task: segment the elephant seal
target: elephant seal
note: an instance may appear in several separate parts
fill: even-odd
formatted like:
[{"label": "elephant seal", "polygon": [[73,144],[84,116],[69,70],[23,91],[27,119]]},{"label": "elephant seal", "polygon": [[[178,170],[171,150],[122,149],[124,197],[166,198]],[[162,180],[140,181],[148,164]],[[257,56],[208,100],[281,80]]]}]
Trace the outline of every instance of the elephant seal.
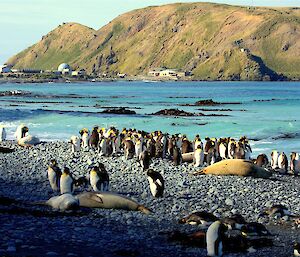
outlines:
[{"label": "elephant seal", "polygon": [[33,205],[44,205],[52,207],[54,209],[61,210],[59,211],[73,210],[78,208],[79,207],[79,203],[78,199],[71,194],[67,194],[68,193],[58,196],[51,197],[48,201],[44,201],[38,202],[33,203]]},{"label": "elephant seal", "polygon": [[247,176],[251,176],[257,178],[267,178],[271,177],[272,174],[268,171],[254,164],[250,161],[238,159],[227,159],[229,160],[224,160],[216,163],[205,168],[199,171],[194,173],[194,175],[204,175],[208,174],[217,175],[228,175]]},{"label": "elephant seal", "polygon": [[135,211],[139,211],[148,214],[152,211],[142,205],[140,205],[136,202],[129,198],[115,193],[101,192],[84,192],[80,194],[75,197],[79,200],[79,205],[82,207],[95,208],[114,209],[118,209]]}]

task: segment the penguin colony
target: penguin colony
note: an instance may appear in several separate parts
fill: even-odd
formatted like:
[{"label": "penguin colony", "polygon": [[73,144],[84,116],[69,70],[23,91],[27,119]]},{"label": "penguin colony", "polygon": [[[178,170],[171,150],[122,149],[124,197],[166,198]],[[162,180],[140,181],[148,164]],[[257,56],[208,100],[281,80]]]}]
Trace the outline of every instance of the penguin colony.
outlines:
[{"label": "penguin colony", "polygon": [[[164,179],[160,173],[149,168],[152,158],[168,158],[173,160],[174,165],[179,165],[184,159],[182,155],[192,153],[193,165],[197,167],[209,166],[221,160],[230,159],[240,159],[251,160],[251,147],[246,137],[242,137],[238,140],[231,138],[205,138],[204,144],[198,134],[192,142],[185,136],[164,134],[160,131],[149,133],[132,129],[124,129],[120,131],[113,127],[106,129],[94,126],[90,134],[88,129],[83,129],[79,132],[80,136],[72,136],[70,140],[71,150],[75,155],[77,151],[92,149],[101,156],[108,156],[124,153],[124,159],[136,158],[145,174],[149,183],[150,191],[153,197],[163,197],[164,185]],[[171,240],[180,241],[185,244],[196,244],[200,247],[206,247],[208,256],[222,256],[224,252],[232,251],[233,244],[236,251],[246,251],[250,252],[262,247],[273,246],[272,236],[262,224],[255,222],[248,223],[241,215],[237,214],[227,218],[221,219],[206,211],[197,211],[179,220],[180,224],[185,224],[197,225],[200,230],[190,235],[186,235],[179,232],[174,233],[170,236]],[[52,207],[58,205],[56,199],[60,198],[59,204],[66,203],[73,206],[78,204],[78,198],[72,197],[74,187],[82,185],[86,187],[89,181],[93,192],[109,191],[109,176],[103,164],[101,163],[91,165],[89,176],[75,179],[68,167],[64,167],[62,172],[56,161],[51,159],[48,168],[48,180],[54,193],[60,192],[61,196],[56,196],[46,202]],[[294,152],[290,154],[290,166],[286,154],[274,150],[271,154],[271,167],[273,171],[277,171],[282,174],[288,174],[299,175],[300,169],[299,153]],[[271,217],[276,215],[282,218],[287,217],[300,223],[298,217],[291,214],[285,206],[279,205],[274,205],[259,215]],[[252,162],[261,167],[269,167],[269,161],[267,155],[261,154]],[[17,128],[16,135],[18,141],[27,136],[29,129],[23,125]],[[294,256],[299,256],[299,243],[294,243]],[[1,131],[1,141],[5,140],[6,135],[4,127]],[[98,192],[95,196],[99,197]]]}]

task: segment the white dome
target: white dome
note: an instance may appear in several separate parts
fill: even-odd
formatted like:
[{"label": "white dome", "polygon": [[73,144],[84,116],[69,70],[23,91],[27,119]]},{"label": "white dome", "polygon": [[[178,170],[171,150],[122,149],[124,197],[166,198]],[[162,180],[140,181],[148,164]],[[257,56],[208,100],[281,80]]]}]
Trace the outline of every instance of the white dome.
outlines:
[{"label": "white dome", "polygon": [[71,68],[67,63],[63,63],[58,66],[58,71],[62,72],[64,69],[68,69],[71,70]]}]

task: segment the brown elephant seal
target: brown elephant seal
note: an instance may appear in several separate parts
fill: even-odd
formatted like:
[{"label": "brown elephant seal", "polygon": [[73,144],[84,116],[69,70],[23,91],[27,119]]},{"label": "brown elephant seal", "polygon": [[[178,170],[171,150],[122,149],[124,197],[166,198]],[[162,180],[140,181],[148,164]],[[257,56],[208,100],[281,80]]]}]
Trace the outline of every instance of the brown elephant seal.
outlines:
[{"label": "brown elephant seal", "polygon": [[94,208],[115,209],[119,209],[131,211],[139,211],[148,214],[151,212],[149,209],[129,198],[115,193],[105,192],[85,192],[76,196],[76,197],[79,201],[79,205],[82,207]]},{"label": "brown elephant seal", "polygon": [[247,176],[251,176],[257,178],[267,178],[271,177],[272,174],[268,171],[258,166],[250,161],[238,159],[227,159],[229,160],[224,160],[216,163],[205,168],[193,174],[196,175],[204,175],[208,174],[217,175],[228,175]]}]

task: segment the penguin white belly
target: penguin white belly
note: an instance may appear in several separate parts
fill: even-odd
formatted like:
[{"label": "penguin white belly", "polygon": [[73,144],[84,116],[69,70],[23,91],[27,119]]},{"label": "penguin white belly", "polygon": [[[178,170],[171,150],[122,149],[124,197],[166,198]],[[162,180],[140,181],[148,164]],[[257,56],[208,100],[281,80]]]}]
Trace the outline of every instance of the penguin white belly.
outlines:
[{"label": "penguin white belly", "polygon": [[[218,232],[220,224],[220,223],[221,222],[217,221],[213,223],[212,223],[209,227],[206,234],[207,248],[207,256],[222,256],[222,243],[219,238],[219,234]],[[218,252],[215,251],[217,250]],[[217,244],[219,245],[216,245]]]},{"label": "penguin white belly", "polygon": [[89,148],[89,143],[88,145],[89,139],[89,138],[88,134],[83,134],[82,139],[82,147],[85,148]]},{"label": "penguin white belly", "polygon": [[24,126],[23,125],[19,125],[21,126],[18,126],[16,131],[15,134],[14,134],[18,142],[22,137],[22,130]]},{"label": "penguin white belly", "polygon": [[195,151],[195,163],[194,167],[198,167],[203,166],[204,160],[204,153],[201,149],[201,151]]},{"label": "penguin white belly", "polygon": [[58,191],[59,189],[57,183],[57,182],[56,174],[53,169],[48,169],[48,177],[50,184],[51,187],[53,191]]},{"label": "penguin white belly", "polygon": [[72,194],[73,192],[73,179],[69,176],[63,176],[62,174],[60,181],[60,190],[61,194],[63,194],[67,193]]},{"label": "penguin white belly", "polygon": [[148,182],[149,180],[151,194],[155,197],[157,195],[158,191],[157,185],[156,185],[151,177],[148,177]]},{"label": "penguin white belly", "polygon": [[97,184],[99,180],[99,177],[96,175],[91,175],[90,178],[90,183],[94,191],[101,191],[100,187],[98,190],[97,185]]},{"label": "penguin white belly", "polygon": [[296,249],[294,249],[294,256],[300,257],[298,256],[300,256],[300,252]]},{"label": "penguin white belly", "polygon": [[273,169],[279,168],[278,167],[278,159],[279,157],[277,152],[273,152],[272,160],[271,163],[272,161],[271,165]]},{"label": "penguin white belly", "polygon": [[136,144],[135,149],[135,153],[137,157],[139,157],[143,150],[143,145],[141,144]]},{"label": "penguin white belly", "polygon": [[223,144],[222,143],[219,147],[219,150],[220,156],[222,159],[226,159],[226,146]]},{"label": "penguin white belly", "polygon": [[278,160],[278,166],[280,169],[284,169],[285,165],[284,167],[284,160],[283,155],[279,155]]},{"label": "penguin white belly", "polygon": [[100,154],[100,156],[106,155],[107,153],[107,146],[106,141],[107,140],[103,139],[100,144],[101,149]]}]

